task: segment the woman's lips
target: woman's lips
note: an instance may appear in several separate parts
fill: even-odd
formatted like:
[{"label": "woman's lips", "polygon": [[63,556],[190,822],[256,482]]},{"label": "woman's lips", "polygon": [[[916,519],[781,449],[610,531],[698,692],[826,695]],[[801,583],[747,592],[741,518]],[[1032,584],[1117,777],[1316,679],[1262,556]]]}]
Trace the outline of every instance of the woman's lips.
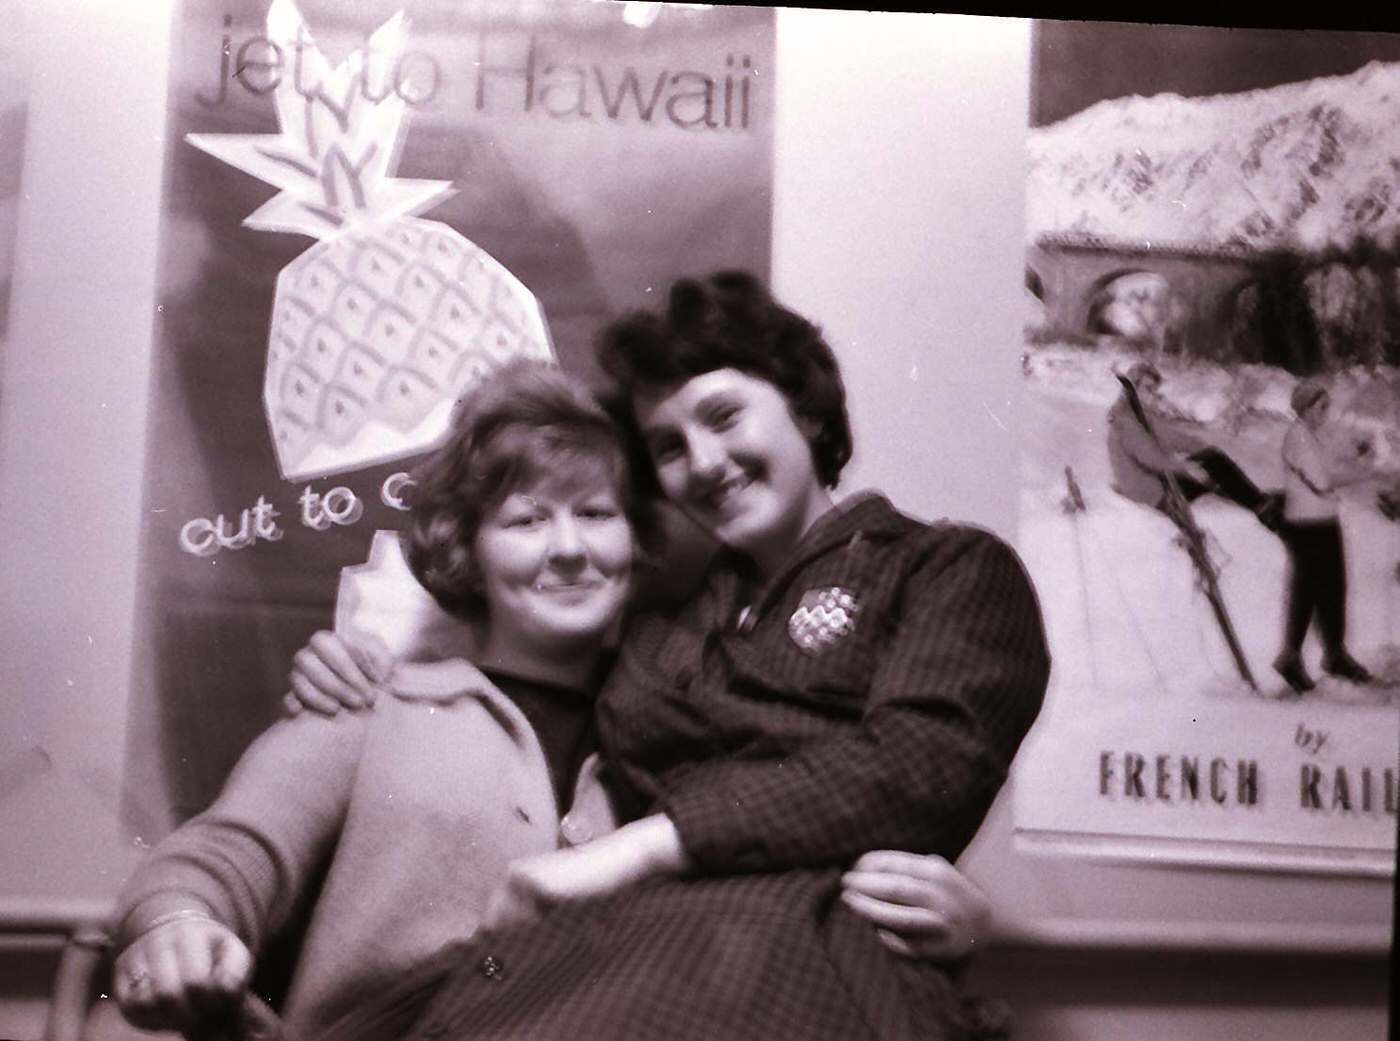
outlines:
[{"label": "woman's lips", "polygon": [[583,597],[603,587],[604,582],[595,580],[572,582],[537,583],[534,587],[535,591],[544,594],[566,598],[572,596]]},{"label": "woman's lips", "polygon": [[699,505],[708,510],[714,511],[721,510],[752,483],[751,479],[746,475],[741,475],[727,479],[698,497]]}]

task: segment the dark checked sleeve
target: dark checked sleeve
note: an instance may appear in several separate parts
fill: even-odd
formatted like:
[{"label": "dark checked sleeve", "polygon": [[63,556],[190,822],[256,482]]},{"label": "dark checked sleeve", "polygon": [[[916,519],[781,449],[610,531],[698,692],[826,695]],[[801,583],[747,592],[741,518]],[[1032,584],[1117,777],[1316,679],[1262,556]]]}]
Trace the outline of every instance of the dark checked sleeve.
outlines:
[{"label": "dark checked sleeve", "polygon": [[665,794],[660,807],[675,822],[686,850],[701,872],[722,873],[842,864],[871,849],[892,848],[957,857],[975,833],[1003,782],[1012,757],[1039,711],[1048,677],[1049,659],[1035,594],[1020,562],[1008,546],[988,533],[971,528],[928,534],[931,544],[906,581],[893,628],[880,652],[863,717],[839,734],[816,741],[781,759],[723,761],[694,772]]}]

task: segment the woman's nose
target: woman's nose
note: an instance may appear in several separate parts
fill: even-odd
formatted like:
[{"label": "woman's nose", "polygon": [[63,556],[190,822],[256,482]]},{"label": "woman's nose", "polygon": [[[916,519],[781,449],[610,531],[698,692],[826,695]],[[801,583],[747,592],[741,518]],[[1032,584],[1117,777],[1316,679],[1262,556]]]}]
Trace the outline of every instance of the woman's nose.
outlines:
[{"label": "woman's nose", "polygon": [[724,453],[722,447],[714,436],[707,433],[698,433],[687,439],[687,460],[691,478],[702,481],[713,480],[722,475],[724,468]]},{"label": "woman's nose", "polygon": [[572,516],[562,515],[553,520],[550,525],[550,538],[548,548],[550,559],[555,562],[568,561],[582,561],[585,555],[585,548],[577,525]]}]

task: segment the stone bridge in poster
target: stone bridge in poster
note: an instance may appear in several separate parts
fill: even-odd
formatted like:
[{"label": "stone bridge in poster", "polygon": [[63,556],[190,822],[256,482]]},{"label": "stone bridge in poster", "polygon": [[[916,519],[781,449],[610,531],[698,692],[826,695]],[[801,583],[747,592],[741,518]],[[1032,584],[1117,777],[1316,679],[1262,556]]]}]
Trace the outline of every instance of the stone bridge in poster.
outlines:
[{"label": "stone bridge in poster", "polygon": [[1174,299],[1186,308],[1181,329],[1181,350],[1194,356],[1228,357],[1231,320],[1240,291],[1258,280],[1272,254],[1239,247],[1117,239],[1095,235],[1064,233],[1039,236],[1027,251],[1027,280],[1045,306],[1045,324],[1053,334],[1075,337],[1089,334],[1093,308],[1105,289],[1122,276],[1145,273],[1161,276]]}]

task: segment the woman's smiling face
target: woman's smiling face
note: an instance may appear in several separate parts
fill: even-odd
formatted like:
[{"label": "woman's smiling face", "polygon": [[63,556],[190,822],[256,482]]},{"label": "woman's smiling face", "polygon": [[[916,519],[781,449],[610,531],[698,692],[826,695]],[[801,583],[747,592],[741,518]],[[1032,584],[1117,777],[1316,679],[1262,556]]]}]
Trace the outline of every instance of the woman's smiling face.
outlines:
[{"label": "woman's smiling face", "polygon": [[596,651],[621,612],[629,592],[634,554],[634,536],[615,489],[605,482],[552,479],[515,490],[483,517],[475,539],[474,560],[487,606],[488,644],[552,658],[564,653]]},{"label": "woman's smiling face", "polygon": [[769,572],[784,558],[811,524],[832,505],[829,494],[817,478],[809,444],[781,391],[775,385],[730,367],[704,373],[675,386],[635,392],[632,404],[665,495],[693,521],[722,542],[749,555],[763,572]]}]

